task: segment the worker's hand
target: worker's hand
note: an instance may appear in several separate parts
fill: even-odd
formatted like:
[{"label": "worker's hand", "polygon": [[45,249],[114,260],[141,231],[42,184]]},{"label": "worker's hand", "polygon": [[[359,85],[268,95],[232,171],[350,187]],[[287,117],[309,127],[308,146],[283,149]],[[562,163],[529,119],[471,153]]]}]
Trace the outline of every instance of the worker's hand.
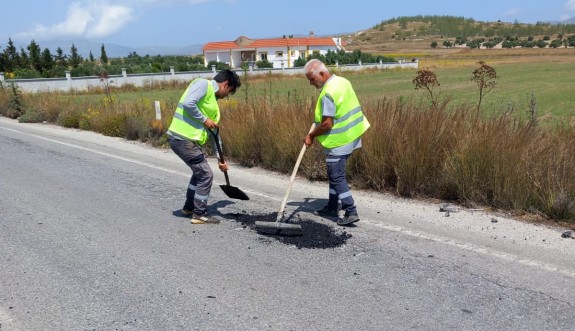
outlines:
[{"label": "worker's hand", "polygon": [[219,127],[218,126],[213,120],[212,120],[208,118],[204,121],[203,125],[207,128],[212,129]]},{"label": "worker's hand", "polygon": [[222,163],[220,163],[218,162],[219,169],[223,172],[225,171],[229,171],[227,170],[229,169],[227,164],[226,162]]},{"label": "worker's hand", "polygon": [[312,145],[313,143],[313,139],[308,133],[304,139],[304,144],[308,147]]}]

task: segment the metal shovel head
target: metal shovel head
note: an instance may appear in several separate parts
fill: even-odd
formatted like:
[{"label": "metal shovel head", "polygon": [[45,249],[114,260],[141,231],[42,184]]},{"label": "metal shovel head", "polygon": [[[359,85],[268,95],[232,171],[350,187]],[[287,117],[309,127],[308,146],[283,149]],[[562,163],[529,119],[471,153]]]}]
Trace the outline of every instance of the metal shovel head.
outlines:
[{"label": "metal shovel head", "polygon": [[301,225],[297,224],[295,224],[276,222],[257,221],[256,220],[255,225],[257,229],[271,229],[286,230],[290,230],[301,231]]},{"label": "metal shovel head", "polygon": [[249,200],[249,198],[246,193],[243,192],[243,191],[236,187],[229,185],[220,185],[221,188],[228,197],[233,199],[244,200]]},{"label": "metal shovel head", "polygon": [[299,236],[304,235],[300,224],[293,224],[278,222],[255,221],[256,230],[261,233],[278,235],[289,236]]}]

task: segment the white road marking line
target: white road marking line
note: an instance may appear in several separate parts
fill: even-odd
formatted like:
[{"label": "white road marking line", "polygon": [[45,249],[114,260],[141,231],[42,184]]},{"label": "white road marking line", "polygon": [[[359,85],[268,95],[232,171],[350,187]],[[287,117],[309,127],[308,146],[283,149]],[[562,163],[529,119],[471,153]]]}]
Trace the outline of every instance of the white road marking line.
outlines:
[{"label": "white road marking line", "polygon": [[[104,152],[94,149],[85,147],[52,139],[29,133],[25,133],[21,131],[13,129],[7,128],[3,128],[9,131],[20,133],[40,139],[69,147],[78,149],[101,155],[113,158],[127,162],[131,163],[174,174],[189,178],[191,174],[155,165],[147,162],[139,161],[129,158],[110,153]],[[281,199],[276,197],[258,192],[242,189],[244,192],[278,201],[281,201]],[[221,184],[213,183],[217,185]]]},{"label": "white road marking line", "polygon": [[368,220],[369,223],[389,231],[405,234],[414,237],[433,241],[446,244],[460,249],[494,257],[504,260],[514,262],[522,265],[536,268],[551,272],[559,273],[565,276],[575,279],[575,271],[569,269],[561,268],[555,265],[547,264],[537,261],[524,258],[513,254],[501,252],[490,248],[458,242],[451,239],[427,233],[420,232],[396,226],[388,225]]}]

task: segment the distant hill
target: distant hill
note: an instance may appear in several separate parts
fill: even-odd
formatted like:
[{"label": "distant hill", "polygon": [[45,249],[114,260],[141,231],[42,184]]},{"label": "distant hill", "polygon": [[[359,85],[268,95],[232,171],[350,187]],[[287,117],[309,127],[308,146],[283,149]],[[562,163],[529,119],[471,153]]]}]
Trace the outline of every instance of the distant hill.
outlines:
[{"label": "distant hill", "polygon": [[566,20],[561,21],[562,24],[575,24],[575,16],[573,17],[572,17]]},{"label": "distant hill", "polygon": [[[141,56],[149,55],[154,56],[159,55],[163,56],[170,55],[195,55],[202,54],[202,50],[203,44],[199,44],[182,47],[160,47],[150,46],[134,48],[115,44],[104,43],[106,54],[109,58],[125,57],[134,52]],[[69,55],[72,44],[77,48],[79,54],[85,58],[89,57],[90,51],[95,58],[99,58],[101,54],[101,49],[102,43],[83,40],[60,40],[56,41],[36,41],[42,50],[48,48],[54,55],[59,46],[65,54]],[[26,49],[29,44],[24,44],[13,42],[18,50],[21,48]],[[4,50],[7,44],[4,42],[0,44],[1,50]]]},{"label": "distant hill", "polygon": [[346,49],[379,54],[418,49],[430,49],[433,42],[437,42],[440,48],[444,42],[449,41],[454,47],[464,47],[471,42],[483,43],[493,41],[495,46],[505,40],[514,40],[521,41],[530,39],[534,42],[528,47],[539,47],[534,43],[546,37],[548,41],[553,40],[561,35],[563,39],[575,35],[575,22],[571,23],[575,17],[561,22],[542,22],[534,24],[501,21],[493,22],[477,21],[471,18],[452,16],[419,16],[399,17],[382,21],[371,28],[351,34],[340,35],[346,44]]}]

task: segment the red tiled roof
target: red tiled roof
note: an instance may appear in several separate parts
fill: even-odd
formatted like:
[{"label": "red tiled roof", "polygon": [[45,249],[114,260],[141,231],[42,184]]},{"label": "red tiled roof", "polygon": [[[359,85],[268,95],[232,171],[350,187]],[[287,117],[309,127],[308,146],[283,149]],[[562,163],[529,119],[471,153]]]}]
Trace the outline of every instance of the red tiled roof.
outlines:
[{"label": "red tiled roof", "polygon": [[[285,38],[263,39],[255,39],[250,43],[244,46],[240,46],[234,41],[212,42],[205,44],[202,49],[204,51],[225,50],[244,48],[254,48],[277,47],[300,46],[337,46],[332,38],[327,38],[311,37],[309,38]],[[345,44],[342,40],[342,45],[345,46]]]}]

